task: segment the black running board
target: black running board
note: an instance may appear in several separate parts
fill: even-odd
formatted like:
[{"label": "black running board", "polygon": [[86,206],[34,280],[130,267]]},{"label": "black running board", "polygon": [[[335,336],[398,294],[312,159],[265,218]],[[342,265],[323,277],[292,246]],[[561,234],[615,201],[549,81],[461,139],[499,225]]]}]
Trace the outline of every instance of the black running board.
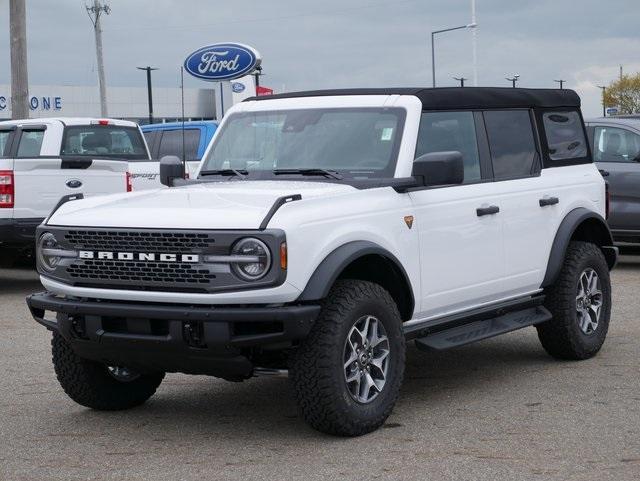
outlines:
[{"label": "black running board", "polygon": [[442,350],[465,345],[477,341],[489,338],[550,320],[553,316],[544,306],[536,306],[508,313],[493,318],[472,322],[436,332],[430,335],[416,339],[416,346],[422,350]]}]

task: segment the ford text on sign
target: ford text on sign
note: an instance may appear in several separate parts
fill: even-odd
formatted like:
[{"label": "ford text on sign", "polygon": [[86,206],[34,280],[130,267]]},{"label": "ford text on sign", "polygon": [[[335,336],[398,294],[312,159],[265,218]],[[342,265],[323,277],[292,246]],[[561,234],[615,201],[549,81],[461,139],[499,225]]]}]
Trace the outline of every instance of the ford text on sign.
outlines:
[{"label": "ford text on sign", "polygon": [[184,63],[184,67],[191,75],[204,80],[215,81],[236,79],[245,75],[251,72],[260,65],[261,58],[258,52],[251,47],[245,45],[234,43],[221,43],[203,47],[197,50],[188,56]]}]

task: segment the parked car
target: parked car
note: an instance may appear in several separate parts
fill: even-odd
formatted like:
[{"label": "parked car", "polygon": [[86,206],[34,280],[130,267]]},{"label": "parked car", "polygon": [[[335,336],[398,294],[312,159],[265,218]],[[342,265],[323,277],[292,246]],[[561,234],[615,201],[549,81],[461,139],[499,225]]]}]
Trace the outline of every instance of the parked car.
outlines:
[{"label": "parked car", "polygon": [[90,196],[125,192],[132,189],[127,170],[129,161],[149,159],[143,136],[135,123],[117,120],[80,118],[47,118],[0,122],[0,265],[7,266],[23,254],[33,250],[36,228],[51,211],[63,196],[81,193],[86,197]]},{"label": "parked car", "polygon": [[[194,176],[200,161],[217,128],[218,123],[214,121],[190,121],[184,123],[184,157],[183,153],[183,122],[148,124],[141,127],[153,159],[158,160],[165,156],[172,155],[182,159],[186,158],[187,172]],[[157,176],[155,180],[159,182]]]},{"label": "parked car", "polygon": [[595,118],[587,121],[587,128],[592,148],[594,160],[605,176],[609,186],[611,207],[608,221],[616,243],[625,243],[640,244],[640,118],[626,117]]},{"label": "parked car", "polygon": [[358,436],[382,426],[399,394],[405,368],[405,344],[412,339],[423,350],[451,348],[534,325],[544,349],[554,358],[579,360],[594,357],[606,339],[611,309],[610,271],[618,255],[606,221],[605,182],[591,159],[578,97],[573,91],[506,88],[440,88],[436,89],[383,89],[301,92],[253,99],[231,107],[205,154],[196,179],[184,180],[181,160],[169,157],[160,162],[161,179],[168,189],[65,202],[38,231],[38,269],[46,292],[31,295],[27,301],[35,320],[53,332],[53,365],[64,391],[79,404],[95,409],[118,410],[142,404],[156,391],[166,372],[207,374],[238,382],[256,375],[289,375],[302,416],[317,430],[337,435]]}]

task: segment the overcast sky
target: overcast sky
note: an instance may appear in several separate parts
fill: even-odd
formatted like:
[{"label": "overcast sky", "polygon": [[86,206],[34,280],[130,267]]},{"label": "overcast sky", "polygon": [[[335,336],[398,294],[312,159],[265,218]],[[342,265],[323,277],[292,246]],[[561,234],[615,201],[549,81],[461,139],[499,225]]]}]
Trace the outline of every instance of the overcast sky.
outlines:
[{"label": "overcast sky", "polygon": [[[107,0],[113,11],[102,21],[107,82],[109,86],[145,86],[145,76],[134,67],[150,65],[161,69],[153,74],[154,86],[178,86],[179,67],[190,52],[205,44],[223,41],[235,41],[252,45],[263,55],[264,84],[278,91],[346,87],[431,86],[430,31],[470,23],[470,0],[325,0],[319,3],[288,0],[239,0],[226,2],[207,0]],[[508,86],[505,76],[520,74],[519,87],[554,87],[553,79],[566,79],[566,87],[576,89],[583,99],[583,111],[587,117],[601,113],[599,85],[606,85],[617,76],[621,63],[627,73],[640,71],[640,0],[477,0],[477,41],[479,86]],[[26,0],[29,74],[30,84],[77,85],[97,85],[93,32],[82,0]],[[437,85],[456,85],[453,76],[472,78],[471,31],[461,30],[438,35],[436,43]],[[10,83],[9,59],[8,0],[0,0],[0,25],[4,25],[0,45],[0,83]],[[188,78],[187,86],[205,86],[206,82]]]}]

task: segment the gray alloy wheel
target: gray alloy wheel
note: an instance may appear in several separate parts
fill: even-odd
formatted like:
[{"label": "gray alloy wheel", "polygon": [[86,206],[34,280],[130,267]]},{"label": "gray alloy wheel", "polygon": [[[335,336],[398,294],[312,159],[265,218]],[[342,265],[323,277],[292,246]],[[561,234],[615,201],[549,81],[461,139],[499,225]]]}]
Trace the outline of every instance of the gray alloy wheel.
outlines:
[{"label": "gray alloy wheel", "polygon": [[603,294],[600,279],[595,270],[589,267],[584,270],[579,277],[577,289],[576,302],[577,321],[582,332],[587,335],[592,335],[598,327],[601,315],[601,309],[603,305]]},{"label": "gray alloy wheel", "polygon": [[389,340],[383,324],[374,316],[368,315],[358,319],[349,332],[344,347],[344,377],[348,391],[353,399],[362,404],[371,403],[382,391],[386,383],[387,373],[390,360],[390,349]]}]

